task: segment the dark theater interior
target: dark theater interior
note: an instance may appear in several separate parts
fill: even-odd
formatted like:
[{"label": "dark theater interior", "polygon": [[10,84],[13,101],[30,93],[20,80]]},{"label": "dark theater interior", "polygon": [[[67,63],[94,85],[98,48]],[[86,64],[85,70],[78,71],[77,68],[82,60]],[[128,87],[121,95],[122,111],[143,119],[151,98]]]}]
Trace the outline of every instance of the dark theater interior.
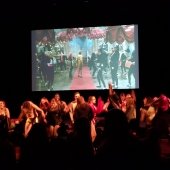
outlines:
[{"label": "dark theater interior", "polygon": [[[170,23],[170,6],[166,0],[151,1],[101,0],[51,0],[19,1],[4,1],[0,6],[0,37],[1,41],[0,84],[0,169],[50,169],[77,170],[125,169],[138,170],[151,169],[170,170],[170,77],[169,53]],[[125,59],[121,58],[125,53]]]}]

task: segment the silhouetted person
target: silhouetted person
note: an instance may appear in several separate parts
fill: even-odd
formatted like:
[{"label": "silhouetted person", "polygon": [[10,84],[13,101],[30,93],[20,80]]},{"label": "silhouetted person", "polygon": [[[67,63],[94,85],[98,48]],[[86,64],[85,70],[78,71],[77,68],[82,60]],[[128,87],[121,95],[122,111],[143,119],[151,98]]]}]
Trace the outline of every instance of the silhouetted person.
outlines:
[{"label": "silhouetted person", "polygon": [[90,67],[91,65],[90,70],[92,69],[93,71],[92,76],[94,77],[97,70],[97,64],[96,66],[97,62],[96,64],[97,59],[96,54],[93,52],[91,56],[90,62],[91,60],[90,64],[91,63]]},{"label": "silhouetted person", "polygon": [[105,113],[104,112],[105,118],[105,124],[102,138],[100,143],[97,148],[96,155],[95,165],[96,169],[122,169],[126,167],[127,169],[128,165],[128,123],[125,115],[123,111],[119,109],[113,109],[109,111]]},{"label": "silhouetted person", "polygon": [[92,167],[94,156],[94,151],[92,142],[91,137],[91,132],[90,123],[87,117],[80,117],[80,118],[75,120],[74,125],[74,131],[72,136],[70,139],[70,145],[71,151],[70,155],[71,161],[70,165],[74,170],[78,170],[82,169],[85,170],[89,169],[93,169]]},{"label": "silhouetted person", "polygon": [[38,169],[43,166],[45,168],[47,168],[49,160],[48,159],[48,138],[46,128],[44,125],[40,124],[35,124],[30,131],[29,135],[25,139],[21,148],[22,155],[21,160],[21,169],[28,169],[33,170]]},{"label": "silhouetted person", "polygon": [[14,170],[16,165],[15,158],[15,150],[14,145],[9,139],[8,133],[5,128],[0,127],[0,163],[1,169],[10,169],[14,168]]}]

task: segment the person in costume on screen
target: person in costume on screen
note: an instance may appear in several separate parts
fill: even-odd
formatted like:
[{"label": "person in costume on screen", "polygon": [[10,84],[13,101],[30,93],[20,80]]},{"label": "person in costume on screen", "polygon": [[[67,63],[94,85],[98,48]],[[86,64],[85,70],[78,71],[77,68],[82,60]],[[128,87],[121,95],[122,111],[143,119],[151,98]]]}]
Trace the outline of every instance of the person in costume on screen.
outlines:
[{"label": "person in costume on screen", "polygon": [[118,72],[119,60],[119,47],[118,45],[116,46],[113,48],[112,47],[112,51],[110,59],[110,63],[111,73],[112,83],[114,87],[114,88],[118,88],[118,74],[117,76]]},{"label": "person in costume on screen", "polygon": [[97,58],[95,52],[93,52],[91,56],[90,63],[91,63],[90,67],[91,65],[90,70],[92,70],[92,76],[94,77],[97,70],[97,65],[96,64]]},{"label": "person in costume on screen", "polygon": [[83,56],[81,52],[82,51],[80,51],[77,57],[77,63],[78,73],[78,77],[82,77],[82,73],[83,61]]},{"label": "person in costume on screen", "polygon": [[73,62],[74,59],[72,54],[71,52],[68,58],[69,62],[69,78],[72,79],[73,77],[73,70],[74,66],[73,68],[74,62],[73,64],[74,60]]},{"label": "person in costume on screen", "polygon": [[61,50],[60,52],[60,56],[59,54],[60,60],[60,70],[63,71],[67,69],[66,66],[66,61],[67,57]]},{"label": "person in costume on screen", "polygon": [[128,87],[131,87],[132,86],[131,77],[133,74],[135,81],[135,86],[137,86],[137,62],[136,58],[137,60],[135,53],[135,49],[132,53],[131,58],[128,60],[132,62],[129,68],[128,73]]},{"label": "person in costume on screen", "polygon": [[97,62],[97,68],[98,68],[97,72],[97,76],[98,84],[100,84],[96,87],[101,88],[101,85],[103,85],[103,88],[106,88],[106,85],[103,77],[104,65],[104,58],[102,57],[104,57],[102,53],[102,49],[100,48],[98,51],[97,57],[98,55]]},{"label": "person in costume on screen", "polygon": [[107,69],[109,65],[108,62],[108,44],[105,38],[104,41],[100,47],[101,49],[102,60],[104,67],[104,73],[107,73]]},{"label": "person in costume on screen", "polygon": [[125,79],[126,77],[126,69],[125,64],[126,62],[129,49],[126,50],[121,54],[120,59],[121,75],[121,78]]},{"label": "person in costume on screen", "polygon": [[39,72],[41,81],[45,87],[47,84],[47,67],[48,57],[49,56],[45,55],[45,50],[44,46],[41,45],[41,49],[39,53],[37,53],[38,60]]},{"label": "person in costume on screen", "polygon": [[56,60],[55,57],[54,58],[50,51],[46,51],[45,53],[48,57],[47,64],[47,83],[48,81],[47,87],[48,91],[53,90],[54,77],[55,69]]}]

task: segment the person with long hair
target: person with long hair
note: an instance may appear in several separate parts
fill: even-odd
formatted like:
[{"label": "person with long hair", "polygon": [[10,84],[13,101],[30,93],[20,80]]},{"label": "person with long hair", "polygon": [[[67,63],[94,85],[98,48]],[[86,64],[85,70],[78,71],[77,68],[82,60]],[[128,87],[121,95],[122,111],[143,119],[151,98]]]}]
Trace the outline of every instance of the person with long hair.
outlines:
[{"label": "person with long hair", "polygon": [[39,123],[39,112],[44,122],[46,122],[44,111],[39,107],[31,101],[27,101],[29,100],[26,101],[25,100],[21,106],[21,112],[19,117],[19,121],[20,119],[21,121],[24,116],[26,119],[24,127],[24,137],[27,137],[28,136],[30,131],[35,123]]},{"label": "person with long hair", "polygon": [[95,139],[97,135],[96,130],[96,126],[95,128],[96,122],[97,109],[96,102],[96,97],[94,96],[89,96],[88,101],[88,103],[92,110],[93,116],[94,117],[91,122],[91,131],[92,141],[94,142]]},{"label": "person with long hair", "polygon": [[89,123],[90,129],[91,139],[93,143],[95,139],[97,134],[96,133],[95,127],[94,114],[92,107],[85,101],[83,96],[80,96],[77,100],[77,105],[75,109],[74,119],[75,121],[76,123],[76,121],[82,119],[80,118],[85,118],[87,119]]},{"label": "person with long hair", "polygon": [[10,127],[10,112],[8,108],[7,106],[6,108],[6,104],[4,100],[0,100],[0,128],[2,128],[6,131],[8,131]]},{"label": "person with long hair", "polygon": [[60,107],[56,101],[55,97],[54,99],[53,97],[50,102],[50,107],[47,113],[46,119],[47,119],[48,130],[48,134],[50,138],[57,137],[58,135],[57,131],[58,131],[59,128],[62,121],[61,116]]},{"label": "person with long hair", "polygon": [[48,110],[50,106],[50,102],[49,101],[46,97],[42,97],[40,100],[39,107],[43,110],[45,115],[47,115]]}]

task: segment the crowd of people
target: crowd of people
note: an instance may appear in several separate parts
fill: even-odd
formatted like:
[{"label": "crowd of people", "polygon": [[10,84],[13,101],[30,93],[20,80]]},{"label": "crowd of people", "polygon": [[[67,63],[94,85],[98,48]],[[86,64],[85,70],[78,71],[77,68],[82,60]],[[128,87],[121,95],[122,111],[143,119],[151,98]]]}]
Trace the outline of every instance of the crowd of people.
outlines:
[{"label": "crowd of people", "polygon": [[160,139],[169,139],[170,135],[170,100],[166,95],[162,94],[157,97],[145,97],[142,104],[139,109],[136,106],[136,97],[134,89],[129,93],[122,92],[119,94],[112,88],[112,84],[109,84],[108,97],[106,102],[100,97],[96,99],[95,95],[88,96],[87,102],[80,92],[75,92],[73,101],[67,103],[61,99],[60,94],[56,93],[51,99],[44,97],[41,98],[39,104],[36,104],[32,101],[24,101],[21,106],[21,111],[16,120],[15,125],[11,131],[10,110],[6,105],[4,100],[0,100],[0,161],[5,167],[14,166],[18,168],[35,169],[43,165],[44,167],[49,168],[76,169],[105,169],[117,167],[121,168],[128,167],[132,169],[148,167],[155,167],[162,166]]}]

